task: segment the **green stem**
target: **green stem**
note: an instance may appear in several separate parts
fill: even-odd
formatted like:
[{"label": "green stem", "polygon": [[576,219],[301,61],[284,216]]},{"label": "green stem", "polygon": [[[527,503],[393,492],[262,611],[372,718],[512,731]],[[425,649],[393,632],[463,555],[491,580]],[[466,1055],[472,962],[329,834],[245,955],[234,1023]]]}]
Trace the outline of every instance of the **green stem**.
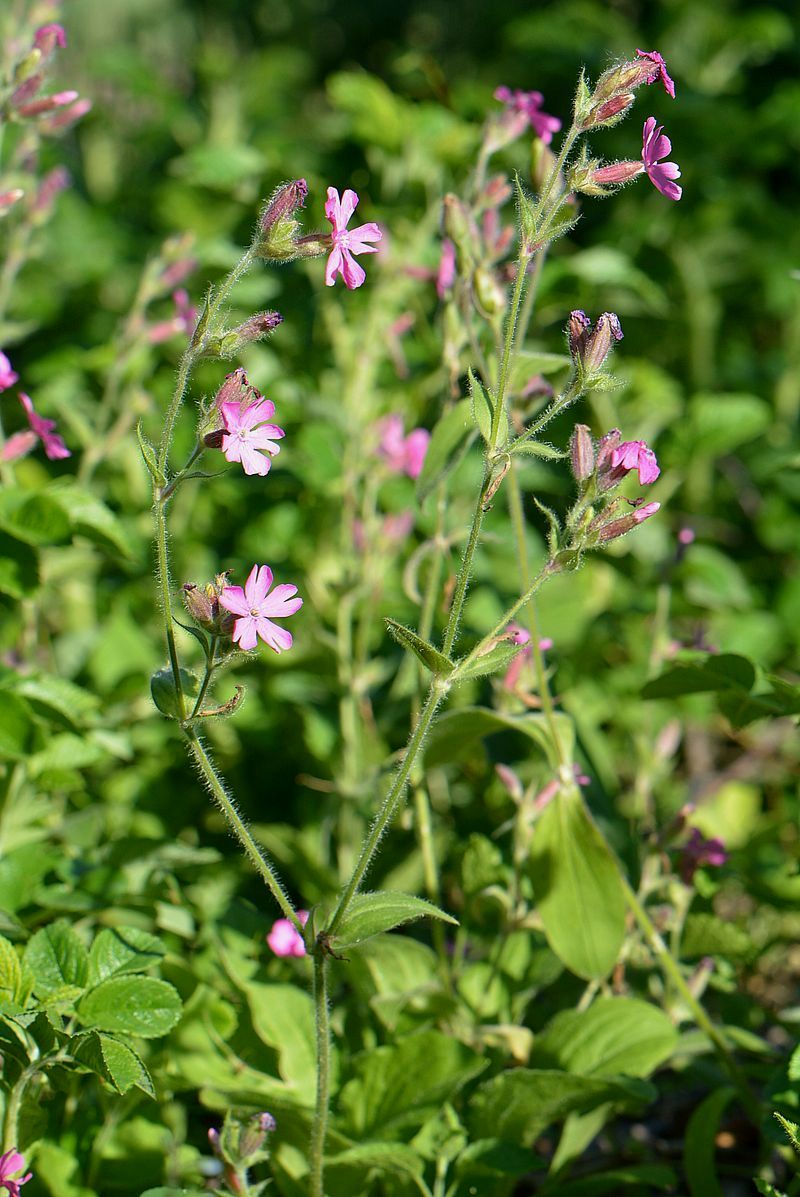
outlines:
[{"label": "green stem", "polygon": [[157,498],[155,508],[156,534],[157,580],[160,602],[165,623],[165,633],[170,664],[177,699],[179,718],[182,723],[186,718],[186,704],[180,672],[179,659],[172,619],[171,598],[168,552],[168,536],[165,503]]},{"label": "green stem", "polygon": [[628,907],[651,947],[665,973],[688,1007],[697,1025],[707,1036],[736,1087],[744,1107],[756,1125],[760,1124],[761,1108],[751,1091],[744,1075],[736,1062],[724,1037],[712,1021],[699,1001],[692,993],[677,962],[649,917],[643,905],[620,870],[620,878]]},{"label": "green stem", "polygon": [[195,719],[201,711],[203,702],[209,686],[213,672],[213,664],[218,642],[218,636],[212,636],[210,649],[206,662],[204,677],[193,709],[191,713],[190,719]]},{"label": "green stem", "polygon": [[253,837],[219,776],[202,743],[192,727],[184,727],[183,731],[190,751],[201,773],[212,796],[251,863],[267,885],[285,917],[290,920],[299,933],[303,935],[303,926],[298,919],[274,870]]},{"label": "green stem", "polygon": [[395,816],[402,800],[408,778],[420,749],[445,692],[444,684],[436,679],[431,685],[425,702],[403,758],[388,792],[363,844],[351,876],[326,929],[328,936],[334,935],[340,924],[370,865],[380,840]]},{"label": "green stem", "polygon": [[329,1105],[330,1067],[330,1032],[327,984],[328,957],[318,948],[314,956],[314,999],[316,1038],[317,1072],[316,1104],[310,1144],[310,1197],[324,1197],[323,1180],[324,1154]]},{"label": "green stem", "polygon": [[526,281],[528,263],[530,255],[522,253],[517,261],[517,272],[511,305],[507,320],[499,379],[492,414],[490,444],[492,453],[496,450],[500,424],[500,418],[505,406],[505,395],[520,304]]},{"label": "green stem", "polygon": [[43,1060],[37,1060],[26,1067],[8,1094],[6,1104],[3,1131],[3,1153],[16,1149],[19,1143],[18,1130],[18,1121],[21,1105],[28,1083],[43,1068]]},{"label": "green stem", "polygon": [[472,562],[479,538],[485,510],[486,499],[491,479],[488,463],[485,465],[483,481],[476,505],[468,539],[458,576],[442,646],[442,652],[449,657],[453,647],[470,577]]}]

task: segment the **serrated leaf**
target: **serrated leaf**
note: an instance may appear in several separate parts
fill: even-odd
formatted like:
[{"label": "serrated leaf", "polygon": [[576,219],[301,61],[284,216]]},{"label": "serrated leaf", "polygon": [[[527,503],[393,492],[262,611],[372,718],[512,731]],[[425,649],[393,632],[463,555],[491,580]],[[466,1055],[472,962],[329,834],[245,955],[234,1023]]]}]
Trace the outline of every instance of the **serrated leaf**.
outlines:
[{"label": "serrated leaf", "polygon": [[66,920],[61,920],[35,933],[27,943],[23,958],[25,966],[32,972],[34,979],[34,992],[39,997],[45,998],[57,994],[59,1000],[67,1000],[70,992],[75,996],[82,991],[88,977],[88,954],[82,941]]},{"label": "serrated leaf", "polygon": [[28,765],[32,777],[37,777],[47,771],[78,770],[87,768],[108,757],[108,751],[99,738],[65,732],[49,737],[44,748],[30,756]]},{"label": "serrated leaf", "polygon": [[14,1002],[19,1000],[18,995],[22,985],[22,969],[14,946],[4,937],[0,935],[0,991]]},{"label": "serrated leaf", "polygon": [[502,643],[477,658],[468,666],[462,669],[456,664],[456,673],[453,680],[461,681],[476,677],[487,676],[507,668],[524,646],[513,643]]},{"label": "serrated leaf", "polygon": [[786,1193],[777,1189],[775,1186],[759,1178],[754,1178],[754,1183],[759,1194],[763,1197],[789,1197]]},{"label": "serrated leaf", "polygon": [[456,665],[450,659],[440,652],[410,629],[388,617],[385,622],[390,635],[404,648],[412,652],[423,665],[427,669],[434,675],[448,677],[453,671]]},{"label": "serrated leaf", "polygon": [[723,1191],[718,1179],[715,1164],[715,1143],[721,1117],[726,1107],[736,1095],[733,1087],[727,1086],[718,1089],[710,1094],[694,1111],[687,1126],[684,1145],[684,1163],[687,1182],[691,1197],[723,1197]]},{"label": "serrated leaf", "polygon": [[795,1151],[800,1155],[800,1128],[796,1123],[792,1122],[784,1117],[779,1113],[775,1111],[774,1116],[788,1137]]},{"label": "serrated leaf", "polygon": [[136,927],[103,928],[95,938],[90,950],[88,966],[88,983],[94,985],[115,975],[142,972],[160,961],[166,953],[160,939]]},{"label": "serrated leaf", "polygon": [[27,755],[34,726],[33,716],[29,705],[25,700],[12,693],[2,692],[0,696],[0,759],[18,759]]},{"label": "serrated leaf", "polygon": [[458,921],[426,900],[410,895],[393,891],[383,891],[375,893],[363,893],[355,895],[330,944],[338,952],[355,946],[383,932],[390,931],[396,927],[423,917],[432,917],[456,925]]},{"label": "serrated leaf", "polygon": [[422,469],[416,484],[416,495],[419,502],[423,501],[427,496],[461,461],[474,435],[472,416],[472,403],[470,399],[464,399],[443,415],[433,429]]},{"label": "serrated leaf", "polygon": [[564,785],[537,819],[530,857],[530,873],[537,908],[550,946],[562,962],[575,974],[586,979],[601,979],[608,975],[618,958],[625,934],[626,901],[618,867],[605,840],[591,819],[576,785]]},{"label": "serrated leaf", "polygon": [[168,1033],[180,1018],[182,1011],[181,999],[172,985],[160,979],[136,976],[115,976],[102,982],[86,994],[77,1007],[78,1016],[84,1024],[101,1030],[155,1039]]},{"label": "serrated leaf", "polygon": [[163,487],[166,483],[166,479],[163,473],[159,468],[155,448],[143,433],[141,419],[136,426],[136,433],[141,454],[147,469],[157,487]]},{"label": "serrated leaf", "polygon": [[73,727],[79,727],[83,721],[97,710],[99,702],[95,695],[70,681],[52,674],[31,674],[20,678],[14,682],[14,693],[22,696],[38,714],[51,718],[55,716]]},{"label": "serrated leaf", "polygon": [[75,1059],[108,1082],[118,1093],[123,1094],[136,1086],[149,1096],[155,1099],[155,1092],[152,1080],[146,1067],[138,1055],[126,1044],[109,1035],[94,1031],[75,1036],[71,1043],[72,1053]]}]

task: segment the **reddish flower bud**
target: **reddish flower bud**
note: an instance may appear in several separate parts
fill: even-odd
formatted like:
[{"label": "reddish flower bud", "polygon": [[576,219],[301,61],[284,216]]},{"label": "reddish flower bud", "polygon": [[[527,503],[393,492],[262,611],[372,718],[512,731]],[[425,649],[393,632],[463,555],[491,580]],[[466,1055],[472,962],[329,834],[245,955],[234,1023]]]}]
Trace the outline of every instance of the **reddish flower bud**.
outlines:
[{"label": "reddish flower bud", "polygon": [[653,515],[660,509],[660,503],[652,502],[638,507],[628,514],[610,522],[599,529],[598,537],[599,543],[605,543],[624,535]]},{"label": "reddish flower bud", "polygon": [[631,107],[635,98],[631,92],[621,92],[610,99],[592,108],[583,124],[585,129],[615,122],[623,116]]},{"label": "reddish flower bud", "polygon": [[34,46],[45,57],[49,57],[57,47],[65,48],[67,43],[65,31],[61,24],[52,23],[39,27],[34,36]]},{"label": "reddish flower bud", "polygon": [[304,205],[308,192],[308,187],[305,179],[298,179],[282,185],[275,191],[263,210],[260,219],[260,226],[263,233],[267,234],[280,221],[290,218]]},{"label": "reddish flower bud", "polygon": [[570,448],[571,466],[574,478],[579,482],[585,481],[592,475],[595,465],[595,454],[594,445],[588,425],[578,424],[575,428],[571,439]]},{"label": "reddish flower bud", "polygon": [[644,164],[640,161],[630,161],[626,160],[617,162],[596,169],[591,172],[591,178],[594,183],[601,185],[618,185],[629,181],[644,171]]},{"label": "reddish flower bud", "polygon": [[30,118],[68,106],[78,99],[78,92],[74,90],[67,90],[62,92],[49,95],[29,102],[16,104],[17,111],[21,117]]}]

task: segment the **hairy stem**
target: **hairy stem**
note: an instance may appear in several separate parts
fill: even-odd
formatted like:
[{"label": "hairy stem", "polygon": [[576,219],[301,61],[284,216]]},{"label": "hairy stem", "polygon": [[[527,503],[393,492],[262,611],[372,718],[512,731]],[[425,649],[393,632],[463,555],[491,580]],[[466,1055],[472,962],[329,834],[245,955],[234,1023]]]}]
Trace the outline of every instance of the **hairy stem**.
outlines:
[{"label": "hairy stem", "polygon": [[327,980],[328,957],[318,948],[314,956],[314,997],[316,1040],[317,1080],[315,1113],[310,1142],[310,1197],[324,1197],[323,1180],[323,1165],[329,1103],[330,1067],[330,1031]]}]

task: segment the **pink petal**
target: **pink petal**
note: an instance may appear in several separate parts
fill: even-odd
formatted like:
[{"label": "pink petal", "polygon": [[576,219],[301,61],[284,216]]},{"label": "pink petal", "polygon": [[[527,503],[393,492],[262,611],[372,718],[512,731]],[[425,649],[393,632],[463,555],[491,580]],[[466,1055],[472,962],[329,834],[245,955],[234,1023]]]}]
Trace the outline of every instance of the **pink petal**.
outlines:
[{"label": "pink petal", "polygon": [[16,460],[30,453],[35,446],[38,439],[36,433],[29,429],[14,434],[5,442],[0,451],[0,459],[7,461]]},{"label": "pink petal", "polygon": [[222,443],[221,447],[224,455],[227,461],[232,463],[237,462],[241,462],[241,453],[244,446],[244,443],[236,437],[225,434],[222,438]]},{"label": "pink petal", "polygon": [[270,568],[266,565],[260,566],[254,565],[245,587],[245,592],[252,609],[259,607],[263,602],[272,584],[273,574]]},{"label": "pink petal", "polygon": [[340,246],[334,246],[327,260],[325,275],[326,285],[330,286],[334,285],[337,273],[342,269],[342,261],[343,255]]},{"label": "pink petal", "polygon": [[58,460],[67,458],[71,456],[71,452],[67,447],[62,437],[58,434],[46,432],[42,434],[42,439],[46,456],[51,460]]},{"label": "pink petal", "polygon": [[245,408],[241,414],[240,423],[241,427],[249,430],[258,424],[266,421],[274,414],[275,408],[274,403],[268,399],[264,399]]},{"label": "pink petal", "polygon": [[359,202],[359,198],[357,194],[350,189],[346,189],[342,196],[339,217],[341,227],[347,226]]},{"label": "pink petal", "polygon": [[377,247],[366,244],[370,242],[378,242],[382,240],[383,232],[375,222],[369,222],[349,231],[347,235],[347,245],[352,253],[378,253]]},{"label": "pink petal", "polygon": [[293,641],[292,634],[264,617],[259,617],[256,622],[258,633],[264,642],[277,653],[291,648]]},{"label": "pink petal", "polygon": [[327,199],[324,208],[326,217],[334,225],[334,230],[338,229],[341,222],[340,220],[341,204],[339,196],[338,189],[330,186],[327,190]]},{"label": "pink petal", "polygon": [[649,484],[655,481],[660,475],[660,471],[655,454],[651,449],[647,448],[639,455],[638,470],[639,480],[641,484]]},{"label": "pink petal", "polygon": [[234,626],[233,637],[233,642],[238,643],[241,650],[248,651],[256,647],[257,643],[257,619],[249,614],[243,618],[237,619]]},{"label": "pink petal", "polygon": [[220,605],[232,613],[244,616],[249,614],[250,607],[245,596],[244,590],[238,586],[225,586],[222,591],[219,598]]},{"label": "pink petal", "polygon": [[410,478],[415,479],[421,474],[430,439],[430,433],[424,429],[414,429],[406,439],[405,448],[406,463],[405,471]]},{"label": "pink petal", "polygon": [[343,262],[341,271],[345,284],[350,289],[355,289],[361,286],[364,282],[366,278],[366,274],[346,247],[342,250]]},{"label": "pink petal", "polygon": [[293,614],[302,607],[303,601],[300,597],[294,598],[297,593],[297,587],[289,584],[282,584],[273,590],[260,606],[259,610],[262,615],[277,618],[285,618]]},{"label": "pink petal", "polygon": [[285,435],[285,431],[274,425],[265,424],[256,428],[248,438],[248,443],[254,447],[276,455],[280,452],[280,445],[275,443],[275,439],[282,439]]},{"label": "pink petal", "polygon": [[260,453],[251,443],[242,443],[240,450],[240,460],[245,474],[249,476],[266,476],[269,472],[271,465],[270,457]]}]

